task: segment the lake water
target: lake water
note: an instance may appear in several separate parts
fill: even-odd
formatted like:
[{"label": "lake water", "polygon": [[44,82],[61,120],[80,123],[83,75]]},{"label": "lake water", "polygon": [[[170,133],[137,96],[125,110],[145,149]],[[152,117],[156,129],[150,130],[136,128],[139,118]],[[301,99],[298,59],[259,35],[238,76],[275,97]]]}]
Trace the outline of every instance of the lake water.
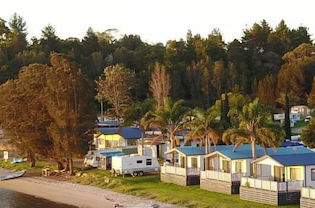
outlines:
[{"label": "lake water", "polygon": [[43,199],[37,198],[32,196],[19,193],[11,191],[4,189],[0,189],[0,207],[3,208],[76,208],[73,206],[65,205],[56,203]]}]

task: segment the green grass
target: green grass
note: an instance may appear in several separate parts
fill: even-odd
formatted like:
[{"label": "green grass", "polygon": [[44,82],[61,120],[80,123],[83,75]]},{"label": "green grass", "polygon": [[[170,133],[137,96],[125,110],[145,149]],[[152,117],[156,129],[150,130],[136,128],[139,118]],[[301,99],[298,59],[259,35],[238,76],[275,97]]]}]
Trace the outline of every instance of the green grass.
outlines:
[{"label": "green grass", "polygon": [[55,166],[48,162],[38,161],[36,162],[36,166],[34,168],[30,168],[30,163],[26,162],[11,164],[10,162],[0,161],[0,168],[3,168],[13,170],[26,170],[30,172],[41,172],[41,170],[45,167],[50,167],[55,168],[53,167]]},{"label": "green grass", "polygon": [[309,123],[308,123],[303,120],[299,121],[298,121],[293,128],[299,128],[307,126]]},{"label": "green grass", "polygon": [[[223,208],[262,208],[275,207],[273,206],[245,201],[239,199],[239,195],[228,195],[201,190],[198,186],[194,186],[184,187],[173,184],[164,183],[160,181],[159,176],[128,177],[113,177],[108,171],[98,170],[91,170],[89,171],[85,171],[86,175],[72,181],[74,182],[82,184],[95,186],[110,189],[117,192],[124,193],[168,203],[185,206],[186,207],[208,208],[212,207]],[[283,208],[291,208],[300,207],[297,205],[295,206],[280,206]]]},{"label": "green grass", "polygon": [[[274,206],[245,201],[239,199],[239,195],[228,195],[201,190],[198,186],[190,186],[186,187],[180,186],[174,184],[164,183],[160,181],[159,176],[154,175],[150,176],[136,177],[115,177],[108,171],[94,169],[92,170],[83,171],[84,176],[75,178],[70,182],[100,187],[113,190],[113,191],[156,200],[162,202],[194,208],[270,208]],[[26,169],[31,172],[41,172],[42,168],[47,167],[55,167],[51,163],[38,161],[35,168],[30,168],[27,162],[12,164],[8,162],[0,161],[0,168],[20,170]],[[281,206],[281,208],[296,208],[300,206],[296,205],[294,206]]]}]

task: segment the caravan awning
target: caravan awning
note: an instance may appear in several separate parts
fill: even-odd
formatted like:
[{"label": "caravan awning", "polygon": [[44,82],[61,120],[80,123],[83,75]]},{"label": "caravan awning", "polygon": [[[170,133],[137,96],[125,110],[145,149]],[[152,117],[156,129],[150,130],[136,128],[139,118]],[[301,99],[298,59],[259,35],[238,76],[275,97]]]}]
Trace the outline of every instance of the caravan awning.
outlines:
[{"label": "caravan awning", "polygon": [[121,156],[126,155],[122,152],[101,152],[103,153],[99,153],[104,157],[110,157],[117,156]]}]

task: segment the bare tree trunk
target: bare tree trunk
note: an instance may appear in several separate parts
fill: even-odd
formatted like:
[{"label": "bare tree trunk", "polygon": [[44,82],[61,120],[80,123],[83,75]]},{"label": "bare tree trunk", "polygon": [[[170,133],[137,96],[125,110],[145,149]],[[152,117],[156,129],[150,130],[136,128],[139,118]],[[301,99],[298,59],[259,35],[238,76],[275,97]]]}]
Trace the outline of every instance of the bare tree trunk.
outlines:
[{"label": "bare tree trunk", "polygon": [[263,150],[265,155],[268,155],[268,152],[266,147],[264,146],[263,145]]},{"label": "bare tree trunk", "polygon": [[64,165],[61,161],[57,160],[56,159],[57,167],[58,170],[63,170],[65,168]]},{"label": "bare tree trunk", "polygon": [[70,162],[69,157],[67,157],[66,162],[66,164],[65,171],[69,171],[70,169]]},{"label": "bare tree trunk", "polygon": [[208,141],[206,136],[205,138],[205,153],[207,156],[208,152]]},{"label": "bare tree trunk", "polygon": [[256,159],[257,156],[256,151],[255,139],[252,137],[251,140],[251,144],[252,154],[252,158],[255,159]]},{"label": "bare tree trunk", "polygon": [[29,157],[28,155],[30,163],[30,168],[34,168],[36,163],[35,157],[34,153],[29,153]]},{"label": "bare tree trunk", "polygon": [[74,168],[72,155],[70,155],[69,162],[69,173],[70,175],[74,175]]},{"label": "bare tree trunk", "polygon": [[209,149],[208,153],[209,151],[209,155],[212,151],[211,148],[212,143],[209,137],[208,139]]}]

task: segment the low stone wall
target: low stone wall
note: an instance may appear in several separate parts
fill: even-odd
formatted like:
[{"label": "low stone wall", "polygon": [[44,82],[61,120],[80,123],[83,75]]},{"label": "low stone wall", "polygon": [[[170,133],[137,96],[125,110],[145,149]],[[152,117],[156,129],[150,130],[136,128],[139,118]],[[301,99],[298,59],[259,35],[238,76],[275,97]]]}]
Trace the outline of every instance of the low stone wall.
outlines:
[{"label": "low stone wall", "polygon": [[256,202],[273,205],[278,206],[278,205],[282,205],[299,204],[300,202],[300,191],[296,191],[280,192],[273,191],[253,188],[242,186],[240,188],[240,198],[243,200],[253,201]]},{"label": "low stone wall", "polygon": [[300,208],[314,208],[315,206],[315,199],[305,198],[301,197],[300,202]]},{"label": "low stone wall", "polygon": [[200,182],[200,188],[206,190],[213,192],[217,192],[227,194],[239,194],[239,192],[240,182],[229,182],[217,180],[209,179],[201,179]]},{"label": "low stone wall", "polygon": [[173,174],[161,173],[160,176],[161,181],[168,183],[171,183],[183,186],[195,185],[199,185],[200,181],[200,177],[198,176],[185,176]]}]

